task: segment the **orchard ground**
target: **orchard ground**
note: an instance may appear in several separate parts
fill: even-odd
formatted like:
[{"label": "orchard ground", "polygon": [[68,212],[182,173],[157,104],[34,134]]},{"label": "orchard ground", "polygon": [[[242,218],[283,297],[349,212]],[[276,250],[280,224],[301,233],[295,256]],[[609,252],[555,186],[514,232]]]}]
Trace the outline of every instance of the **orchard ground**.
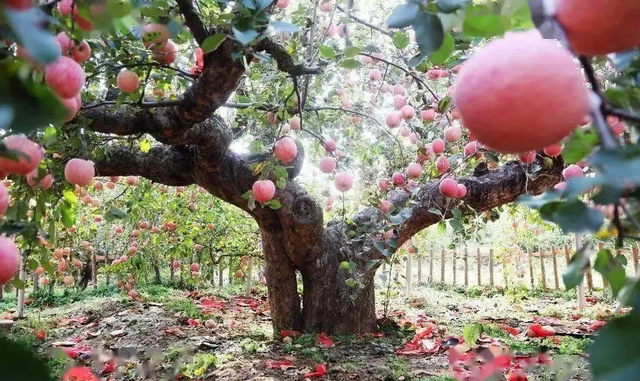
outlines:
[{"label": "orchard ground", "polygon": [[[478,348],[494,351],[498,348],[508,348],[515,356],[528,357],[544,350],[554,360],[554,365],[537,367],[528,373],[529,379],[544,380],[558,379],[589,380],[588,363],[584,356],[592,334],[589,327],[595,321],[606,319],[612,315],[612,302],[608,297],[594,294],[584,311],[578,313],[575,293],[567,291],[545,293],[527,289],[509,290],[472,287],[468,289],[444,285],[419,283],[414,290],[414,297],[408,299],[398,285],[391,287],[399,293],[390,300],[388,310],[393,322],[380,325],[385,336],[333,336],[328,339],[307,334],[291,339],[274,338],[265,291],[260,285],[254,287],[250,299],[244,296],[244,285],[238,284],[189,292],[162,286],[145,286],[140,289],[141,300],[133,301],[111,286],[102,285],[96,289],[57,291],[52,298],[45,293],[30,301],[28,319],[3,327],[2,332],[49,358],[48,365],[59,376],[71,365],[87,365],[105,379],[118,380],[167,379],[179,374],[188,380],[301,380],[319,364],[326,364],[325,380],[449,380],[450,361],[447,346],[456,344],[455,340],[476,335]],[[398,353],[420,328],[431,324],[437,327],[432,338],[421,343],[426,347],[440,344],[433,354],[403,355]],[[523,333],[535,322],[552,326],[557,333],[549,338],[529,338]],[[7,313],[15,304],[14,295],[7,295],[0,305],[0,311]],[[378,317],[383,314],[385,298],[379,298]],[[507,333],[506,326],[518,329],[518,336]],[[215,327],[207,328],[203,323],[208,319],[215,321]],[[482,324],[482,335],[469,333]],[[38,330],[44,331],[46,338],[37,340]],[[560,374],[573,374],[566,378],[553,378]],[[386,288],[379,284],[377,290],[384,293]]]}]

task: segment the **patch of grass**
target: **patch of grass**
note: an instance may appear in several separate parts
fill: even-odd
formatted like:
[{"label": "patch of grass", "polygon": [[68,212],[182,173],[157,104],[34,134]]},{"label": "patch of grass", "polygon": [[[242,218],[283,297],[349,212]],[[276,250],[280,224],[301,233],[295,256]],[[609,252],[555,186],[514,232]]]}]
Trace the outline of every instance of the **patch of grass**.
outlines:
[{"label": "patch of grass", "polygon": [[186,317],[196,319],[201,319],[205,318],[205,317],[200,309],[192,300],[188,299],[174,299],[176,300],[171,300],[166,303],[165,307],[170,311],[179,313]]},{"label": "patch of grass", "polygon": [[555,344],[552,339],[545,339],[543,343],[547,346],[554,349],[558,354],[565,355],[582,355],[586,353],[591,340],[584,338],[586,339],[575,338],[568,336],[562,338],[560,345]]},{"label": "patch of grass", "polygon": [[297,338],[295,339],[293,343],[296,344],[300,345],[303,347],[314,347],[317,341],[317,336],[314,334],[304,334]]},{"label": "patch of grass", "polygon": [[77,288],[65,288],[61,290],[57,290],[53,293],[49,292],[48,288],[41,288],[36,292],[31,292],[28,297],[34,300],[28,307],[28,309],[50,307],[58,307],[95,297],[112,297],[118,295],[120,292],[115,285],[105,286],[107,285],[100,285],[96,288],[90,287],[84,290],[84,291]]},{"label": "patch of grass", "polygon": [[165,362],[173,362],[179,358],[184,352],[183,348],[176,346],[172,346],[168,351],[163,354],[163,358]]},{"label": "patch of grass", "polygon": [[327,361],[327,360],[323,352],[318,348],[313,347],[315,348],[304,348],[300,351],[300,355],[307,358],[312,358],[317,362],[323,363]]},{"label": "patch of grass", "polygon": [[349,345],[353,344],[357,339],[358,341],[358,335],[352,334],[348,334],[350,335],[338,335],[334,337],[334,341],[342,343]]},{"label": "patch of grass", "polygon": [[158,303],[164,303],[169,296],[173,293],[173,289],[160,285],[146,285],[140,288],[141,293],[145,293],[148,301]]},{"label": "patch of grass", "polygon": [[188,378],[193,378],[202,379],[205,374],[209,368],[214,367],[217,363],[217,358],[214,354],[208,353],[200,353],[195,355],[190,363],[182,366],[181,373]]},{"label": "patch of grass", "polygon": [[397,356],[390,356],[387,362],[389,369],[395,379],[402,377],[406,377],[408,374],[408,360]]},{"label": "patch of grass", "polygon": [[421,378],[414,381],[458,381],[455,379],[445,375],[441,375],[439,376],[435,376],[427,378]]},{"label": "patch of grass", "polygon": [[256,354],[256,353],[265,351],[265,348],[263,344],[259,342],[249,339],[251,338],[246,338],[246,339],[241,340],[240,345],[244,353],[249,354]]}]

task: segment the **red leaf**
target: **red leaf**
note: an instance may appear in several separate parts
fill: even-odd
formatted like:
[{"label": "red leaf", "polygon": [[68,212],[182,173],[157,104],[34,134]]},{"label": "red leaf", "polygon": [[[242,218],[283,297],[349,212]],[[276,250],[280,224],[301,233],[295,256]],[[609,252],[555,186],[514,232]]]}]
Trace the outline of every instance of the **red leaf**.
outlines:
[{"label": "red leaf", "polygon": [[326,373],[326,366],[323,364],[317,364],[316,367],[315,372],[309,373],[304,374],[303,378],[312,378],[323,377]]},{"label": "red leaf", "polygon": [[199,326],[200,324],[201,323],[197,320],[190,318],[187,320],[187,324],[190,326]]},{"label": "red leaf", "polygon": [[522,370],[518,369],[513,369],[508,373],[507,377],[507,381],[526,381],[528,380],[525,374]]},{"label": "red leaf", "polygon": [[555,331],[544,327],[537,323],[535,324],[530,325],[527,331],[527,336],[534,337],[547,337],[555,335]]},{"label": "red leaf", "polygon": [[62,377],[62,381],[99,381],[99,379],[92,373],[90,368],[77,366],[69,369]]},{"label": "red leaf", "polygon": [[495,367],[500,368],[506,368],[510,367],[511,363],[511,356],[507,355],[502,355],[494,358],[492,362]]},{"label": "red leaf", "polygon": [[328,347],[332,347],[335,346],[335,345],[332,340],[328,337],[326,333],[322,332],[323,333],[318,334],[317,340],[318,338],[318,343],[322,346]]},{"label": "red leaf", "polygon": [[503,330],[514,336],[518,336],[519,334],[519,333],[518,329],[512,327],[506,324],[502,324],[501,327]]},{"label": "red leaf", "polygon": [[116,364],[115,359],[111,359],[106,363],[105,364],[102,369],[101,372],[102,375],[110,374],[114,372],[116,368]]},{"label": "red leaf", "polygon": [[606,325],[606,322],[604,321],[595,321],[595,322],[590,325],[589,324],[588,330],[592,332],[595,332],[602,328],[602,327]]},{"label": "red leaf", "polygon": [[289,330],[281,330],[281,336],[282,338],[289,337],[297,338],[301,336],[301,334],[299,331]]},{"label": "red leaf", "polygon": [[275,360],[266,360],[265,363],[265,367],[268,369],[283,369],[281,370],[287,369],[293,367],[293,364],[288,360],[279,361]]}]

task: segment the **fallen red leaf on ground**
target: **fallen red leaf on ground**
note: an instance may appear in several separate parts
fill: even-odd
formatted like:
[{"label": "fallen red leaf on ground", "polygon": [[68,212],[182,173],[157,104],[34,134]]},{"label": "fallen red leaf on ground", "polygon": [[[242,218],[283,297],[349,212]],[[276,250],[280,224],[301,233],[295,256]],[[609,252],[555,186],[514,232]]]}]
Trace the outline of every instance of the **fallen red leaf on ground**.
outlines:
[{"label": "fallen red leaf on ground", "polygon": [[604,321],[595,321],[595,322],[590,325],[589,324],[588,330],[592,332],[596,332],[597,331],[606,325],[606,322]]},{"label": "fallen red leaf on ground", "polygon": [[279,361],[277,360],[266,360],[265,363],[265,367],[268,369],[281,369],[283,370],[294,367],[290,360],[285,360]]},{"label": "fallen red leaf on ground", "polygon": [[312,378],[323,377],[326,373],[326,366],[323,364],[318,364],[317,366],[316,364],[315,372],[309,373],[304,374],[303,378]]},{"label": "fallen red leaf on ground", "polygon": [[200,324],[200,322],[199,321],[195,319],[190,318],[187,320],[187,324],[190,326],[199,326]]},{"label": "fallen red leaf on ground", "polygon": [[99,381],[98,377],[93,374],[90,368],[77,366],[69,369],[62,377],[62,381]]},{"label": "fallen red leaf on ground", "polygon": [[114,372],[116,368],[116,364],[115,359],[112,359],[105,363],[102,369],[101,370],[101,374],[103,375],[110,374]]},{"label": "fallen red leaf on ground", "polygon": [[503,330],[514,336],[518,336],[520,332],[519,331],[519,330],[510,326],[506,324],[502,324],[501,327]]},{"label": "fallen red leaf on ground", "polygon": [[335,346],[334,342],[330,339],[326,333],[322,332],[323,333],[318,334],[317,338],[319,345],[327,347],[331,347]]},{"label": "fallen red leaf on ground", "polygon": [[535,323],[537,324],[531,324],[527,330],[527,336],[532,337],[547,337],[555,335],[555,331],[552,327],[546,326],[544,327],[540,324]]},{"label": "fallen red leaf on ground", "polygon": [[301,334],[299,331],[289,330],[282,330],[281,333],[281,338],[290,337],[296,338],[301,336]]}]

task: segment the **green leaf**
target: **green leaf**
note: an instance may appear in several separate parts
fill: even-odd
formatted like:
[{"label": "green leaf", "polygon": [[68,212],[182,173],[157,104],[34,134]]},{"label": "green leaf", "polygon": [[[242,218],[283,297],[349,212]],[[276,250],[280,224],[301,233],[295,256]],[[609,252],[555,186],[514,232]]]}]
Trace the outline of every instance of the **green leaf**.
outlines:
[{"label": "green leaf", "polygon": [[69,228],[73,226],[75,222],[75,211],[73,207],[65,204],[60,207],[61,218],[64,226],[67,228]]},{"label": "green leaf", "polygon": [[67,189],[63,191],[63,196],[66,202],[70,204],[75,204],[77,201],[77,197],[72,190],[68,189]]},{"label": "green leaf", "polygon": [[640,331],[640,313],[635,309],[627,316],[613,320],[600,330],[589,350],[589,357],[594,381],[622,381],[635,380],[640,372]]},{"label": "green leaf", "polygon": [[441,47],[429,56],[430,61],[435,65],[439,65],[444,64],[454,51],[455,45],[454,37],[450,34],[446,34],[444,37],[443,43]]},{"label": "green leaf", "polygon": [[470,4],[472,0],[437,0],[436,5],[439,11],[446,13],[451,13],[463,8]]},{"label": "green leaf", "polygon": [[560,226],[565,233],[573,232],[577,233],[584,232],[596,232],[602,225],[604,218],[602,211],[588,207],[581,201],[576,199],[572,201],[560,202],[555,202],[549,203],[540,208],[540,216],[547,220],[554,222]]},{"label": "green leaf", "polygon": [[249,151],[251,154],[255,154],[263,151],[264,149],[264,145],[262,141],[260,140],[252,140],[249,145]]},{"label": "green leaf", "polygon": [[38,261],[32,258],[28,260],[27,264],[27,268],[32,271],[36,270],[39,264]]},{"label": "green leaf", "polygon": [[140,149],[143,153],[148,153],[151,148],[151,143],[146,139],[142,139],[139,141],[139,145]]},{"label": "green leaf", "polygon": [[25,289],[25,283],[17,277],[17,273],[15,278],[10,282],[15,288],[20,290]]},{"label": "green leaf", "polygon": [[497,14],[493,14],[490,8],[478,5],[479,6],[468,7],[463,25],[463,32],[471,36],[478,37],[482,37],[486,38],[503,35],[510,24],[510,18]]},{"label": "green leaf", "polygon": [[44,361],[38,357],[35,353],[28,349],[25,345],[16,343],[3,336],[0,336],[0,369],[2,369],[2,378],[7,380],[16,381],[55,381],[53,377],[50,375],[49,370]]},{"label": "green leaf", "polygon": [[389,17],[387,24],[389,28],[404,28],[410,26],[414,21],[418,15],[420,10],[420,5],[413,3],[408,3],[397,6]]},{"label": "green leaf", "polygon": [[594,269],[598,272],[608,281],[612,291],[613,296],[616,297],[620,291],[624,286],[626,282],[626,274],[623,265],[616,259],[613,256],[609,250],[603,249],[598,252],[594,265]]},{"label": "green leaf", "polygon": [[484,325],[477,323],[466,325],[463,329],[463,335],[465,342],[469,344],[471,347],[475,347],[478,345],[476,343],[480,336],[484,331]]},{"label": "green leaf", "polygon": [[63,121],[68,111],[60,102],[58,97],[48,87],[34,81],[30,76],[25,78],[19,74],[22,66],[18,61],[1,63],[0,64],[0,102],[5,110],[11,109],[10,115],[5,115],[5,122],[9,123],[4,127],[12,132],[29,133],[35,129],[41,128],[53,123],[57,123]]},{"label": "green leaf", "polygon": [[412,25],[415,33],[417,43],[422,54],[426,55],[430,55],[436,51],[442,46],[444,39],[444,33],[443,26],[440,19],[436,14],[424,12],[417,16]]},{"label": "green leaf", "polygon": [[357,69],[361,67],[362,63],[358,60],[350,58],[343,60],[340,64],[340,66],[347,69]]},{"label": "green leaf", "polygon": [[268,205],[270,209],[275,210],[277,210],[281,208],[282,206],[279,200],[271,200],[267,202],[266,205]]},{"label": "green leaf", "polygon": [[581,284],[585,273],[590,263],[588,253],[589,245],[585,245],[575,254],[573,256],[565,272],[562,277],[564,285],[567,289],[571,289],[576,287]]},{"label": "green leaf", "polygon": [[[39,7],[33,7],[23,12],[13,11],[6,8],[4,10],[5,20],[15,34],[18,44],[24,47],[32,59],[41,64],[46,64],[54,62],[61,55],[61,50],[59,45],[53,35],[46,29],[41,26],[50,22],[44,12]],[[6,74],[0,69],[4,76]]]},{"label": "green leaf", "polygon": [[204,54],[212,52],[218,49],[227,37],[225,34],[218,33],[207,37],[202,43],[201,47]]},{"label": "green leaf", "polygon": [[576,129],[569,138],[563,150],[562,155],[566,163],[573,164],[582,160],[593,151],[593,150],[599,143],[599,138],[597,134],[594,130],[588,130]]},{"label": "green leaf", "polygon": [[129,1],[125,0],[107,0],[106,4],[107,6],[107,10],[110,15],[115,18],[122,18],[128,15],[131,11],[133,7]]},{"label": "green leaf", "polygon": [[320,45],[319,48],[320,54],[323,58],[328,59],[335,59],[336,55],[336,54],[333,48],[329,46],[325,45]]},{"label": "green leaf", "polygon": [[105,218],[108,216],[112,217],[116,219],[123,219],[128,217],[128,214],[122,210],[112,205],[107,212]]},{"label": "green leaf", "polygon": [[259,35],[257,31],[253,29],[249,29],[242,31],[234,27],[232,27],[232,29],[234,36],[241,44],[246,45],[247,45],[256,39]]},{"label": "green leaf", "polygon": [[348,46],[350,47],[346,47],[343,52],[344,58],[351,58],[357,56],[362,50],[361,48],[354,46]]},{"label": "green leaf", "polygon": [[345,281],[345,284],[346,282],[347,286],[352,287],[356,286],[356,281],[354,279],[350,278]]},{"label": "green leaf", "polygon": [[300,28],[292,23],[280,21],[275,21],[277,22],[272,22],[271,25],[272,26],[274,30],[285,33],[290,33],[288,34],[294,33],[300,30]]},{"label": "green leaf", "polygon": [[402,32],[395,32],[393,36],[393,42],[395,46],[399,49],[403,49],[407,47],[408,46],[410,42],[410,38],[409,37],[406,33]]}]

